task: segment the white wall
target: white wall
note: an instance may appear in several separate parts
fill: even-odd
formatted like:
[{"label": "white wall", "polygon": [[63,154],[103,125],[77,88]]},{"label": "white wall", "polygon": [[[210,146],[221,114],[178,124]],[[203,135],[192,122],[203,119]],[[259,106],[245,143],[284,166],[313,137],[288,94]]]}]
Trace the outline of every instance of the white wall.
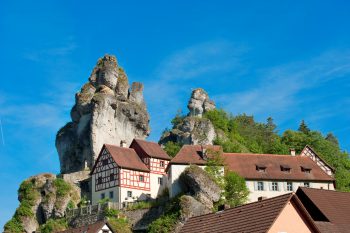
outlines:
[{"label": "white wall", "polygon": [[[122,187],[120,189],[120,203],[127,202],[133,202],[138,200],[142,201],[147,199],[147,197],[150,193],[151,192],[137,189]],[[132,192],[132,196],[131,198],[127,196],[127,192],[130,191]]]},{"label": "white wall", "polygon": [[104,229],[105,230],[109,230],[107,231],[110,233],[112,232],[109,227],[105,224],[98,232],[98,233],[102,233]]},{"label": "white wall", "polygon": [[119,188],[118,186],[114,187],[99,191],[96,192],[95,189],[95,176],[93,173],[92,178],[91,193],[92,199],[91,201],[93,205],[96,204],[98,204],[98,202],[101,198],[101,194],[104,193],[106,198],[109,198],[109,192],[113,191],[114,192],[113,199],[110,198],[112,202],[119,202]]},{"label": "white wall", "polygon": [[[167,184],[168,180],[166,175],[158,174],[151,173],[150,176],[150,183],[151,197],[153,198],[157,198],[158,195],[162,194],[163,190],[167,187]],[[163,183],[162,185],[158,184],[158,178],[162,178],[163,179]]]},{"label": "white wall", "polygon": [[[257,181],[247,180],[246,183],[248,189],[249,189],[250,193],[248,197],[248,202],[253,202],[258,201],[259,196],[260,197],[264,197],[269,198],[289,193],[292,191],[287,191],[286,186],[286,181],[277,181],[278,183],[279,190],[277,191],[272,191],[270,187],[271,187],[271,185],[272,181],[263,181],[264,183],[264,191],[258,191],[257,188]],[[310,186],[310,188],[316,188],[320,189],[322,188],[328,190],[334,190],[334,186],[333,183],[323,182],[317,182],[305,181],[305,182],[309,182]],[[298,188],[299,186],[304,187],[304,183],[303,181],[293,181],[293,191],[295,192]]]}]

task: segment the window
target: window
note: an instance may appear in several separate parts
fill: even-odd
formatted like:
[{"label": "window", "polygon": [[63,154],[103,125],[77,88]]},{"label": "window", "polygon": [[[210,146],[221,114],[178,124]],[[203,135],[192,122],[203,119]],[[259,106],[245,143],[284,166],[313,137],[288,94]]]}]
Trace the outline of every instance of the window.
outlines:
[{"label": "window", "polygon": [[280,167],[282,172],[286,173],[290,173],[291,169],[289,166],[285,165],[281,165]]},{"label": "window", "polygon": [[104,166],[108,165],[108,159],[104,159],[103,161],[102,159],[102,165]]},{"label": "window", "polygon": [[304,182],[304,187],[310,187],[310,183],[308,182]]},{"label": "window", "polygon": [[139,176],[139,181],[142,182],[144,182],[144,176],[142,175]]},{"label": "window", "polygon": [[164,167],[164,161],[160,161],[160,167]]},{"label": "window", "polygon": [[257,184],[257,188],[259,191],[263,191],[264,189],[264,183],[261,181],[260,180]]},{"label": "window", "polygon": [[301,167],[301,171],[305,173],[311,173],[311,168],[305,167]]},{"label": "window", "polygon": [[266,172],[266,166],[260,165],[256,165],[256,170],[259,172]]},{"label": "window", "polygon": [[109,233],[109,230],[104,230],[103,228],[102,233]]},{"label": "window", "polygon": [[104,199],[105,197],[105,193],[101,193],[101,199]]},{"label": "window", "polygon": [[109,198],[112,199],[114,198],[114,193],[115,192],[111,191],[109,193]]},{"label": "window", "polygon": [[115,178],[113,173],[111,173],[110,176],[110,181],[114,181]]},{"label": "window", "polygon": [[97,182],[97,184],[102,184],[102,177],[98,177]]},{"label": "window", "polygon": [[158,184],[163,185],[163,178],[162,177],[158,177]]},{"label": "window", "polygon": [[127,197],[131,198],[132,196],[132,191],[127,191]]},{"label": "window", "polygon": [[287,191],[293,191],[293,183],[291,182],[287,182],[286,189],[287,187]]},{"label": "window", "polygon": [[272,191],[278,191],[278,182],[272,182],[272,186],[270,187],[272,187]]}]

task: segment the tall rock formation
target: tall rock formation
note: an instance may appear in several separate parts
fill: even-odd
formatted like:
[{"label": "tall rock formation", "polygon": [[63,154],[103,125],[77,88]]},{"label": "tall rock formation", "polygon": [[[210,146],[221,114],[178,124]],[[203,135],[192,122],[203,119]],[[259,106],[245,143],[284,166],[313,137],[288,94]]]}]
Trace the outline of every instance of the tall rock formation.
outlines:
[{"label": "tall rock formation", "polygon": [[205,112],[215,109],[215,103],[211,100],[206,92],[202,88],[198,88],[193,90],[187,106],[189,110],[187,116],[183,117],[177,122],[173,125],[173,129],[164,133],[161,137],[159,142],[163,145],[169,141],[175,142],[181,144],[199,144],[208,145],[213,144],[213,140],[215,139],[216,135],[214,127],[209,119],[202,117]]},{"label": "tall rock formation", "polygon": [[99,59],[89,78],[89,80],[76,95],[75,104],[71,111],[71,117],[72,121],[59,130],[56,136],[56,146],[59,156],[61,173],[68,173],[91,169],[104,143],[119,144],[121,140],[125,140],[129,145],[134,138],[139,138],[143,139],[148,136],[150,132],[149,123],[149,115],[147,111],[143,96],[143,83],[134,82],[130,88],[127,76],[122,68],[118,66],[115,56],[106,55]]}]

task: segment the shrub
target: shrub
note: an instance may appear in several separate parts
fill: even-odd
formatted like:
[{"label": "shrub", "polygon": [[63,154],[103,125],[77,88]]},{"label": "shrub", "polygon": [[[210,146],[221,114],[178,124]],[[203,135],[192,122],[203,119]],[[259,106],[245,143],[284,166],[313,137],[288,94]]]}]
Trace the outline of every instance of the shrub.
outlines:
[{"label": "shrub", "polygon": [[54,180],[54,185],[56,188],[56,193],[57,197],[63,197],[67,195],[68,195],[72,188],[70,184],[65,181],[61,178],[58,178]]},{"label": "shrub", "polygon": [[49,219],[45,224],[41,225],[39,229],[41,233],[49,233],[61,231],[65,230],[69,227],[68,226],[67,222],[65,218],[60,218],[62,219]]}]

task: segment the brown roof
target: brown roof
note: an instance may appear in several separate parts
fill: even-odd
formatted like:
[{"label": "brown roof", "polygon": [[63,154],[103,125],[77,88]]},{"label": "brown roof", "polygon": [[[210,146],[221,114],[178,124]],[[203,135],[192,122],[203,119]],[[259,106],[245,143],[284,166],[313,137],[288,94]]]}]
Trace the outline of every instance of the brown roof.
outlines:
[{"label": "brown roof", "polygon": [[76,228],[71,228],[64,231],[58,232],[61,233],[94,233],[98,233],[105,224],[107,224],[107,225],[112,232],[114,233],[114,232],[108,223],[103,221],[98,221],[98,222],[91,224],[87,226],[84,226]]},{"label": "brown roof", "polygon": [[312,220],[305,210],[295,194],[291,193],[240,206],[235,208],[227,209],[223,211],[191,218],[186,222],[180,232],[185,233],[229,232],[267,232],[272,226],[274,222],[289,201],[293,202],[301,215],[309,226],[316,232],[318,232]]},{"label": "brown roof", "polygon": [[132,149],[134,143],[138,144],[141,148],[147,155],[151,157],[163,159],[167,160],[171,160],[171,158],[160,146],[160,145],[154,142],[147,141],[139,139],[134,139],[130,146]]},{"label": "brown roof", "polygon": [[[193,164],[202,165],[206,164],[206,160],[204,160],[201,156],[202,150],[202,146],[200,145],[184,145],[177,154],[171,161],[172,164]],[[222,150],[221,146],[205,145],[207,146],[203,146],[203,148],[209,150],[220,151]]]},{"label": "brown roof", "polygon": [[[238,174],[246,179],[275,180],[301,180],[334,181],[334,179],[323,171],[313,160],[308,157],[300,156],[265,154],[234,153],[224,153],[223,155],[225,163],[229,169],[238,173]],[[263,165],[266,167],[265,172],[259,172],[256,170],[256,166],[261,166]],[[281,166],[287,166],[290,168],[290,172],[285,172],[281,171]],[[310,173],[303,172],[300,167],[311,169]]]},{"label": "brown roof", "polygon": [[[350,192],[343,192],[330,190],[307,188],[300,188],[296,191],[298,196],[308,210],[310,209],[307,207],[314,205],[331,223],[336,224],[346,224],[350,227]],[[313,218],[317,218],[317,216],[312,216],[315,214],[310,214]],[[317,213],[314,210],[313,213]]]},{"label": "brown roof", "polygon": [[116,146],[114,145],[104,144],[104,146],[108,151],[115,162],[119,167],[124,168],[135,170],[144,171],[149,172],[149,170],[145,164],[144,164],[136,153],[134,149]]}]

